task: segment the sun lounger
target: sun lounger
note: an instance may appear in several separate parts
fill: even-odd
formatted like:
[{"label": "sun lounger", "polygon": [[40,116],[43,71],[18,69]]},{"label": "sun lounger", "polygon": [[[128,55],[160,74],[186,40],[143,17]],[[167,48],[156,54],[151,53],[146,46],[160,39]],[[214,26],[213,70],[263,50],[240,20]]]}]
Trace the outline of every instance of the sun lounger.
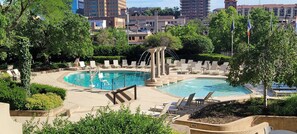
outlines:
[{"label": "sun lounger", "polygon": [[200,73],[203,71],[202,66],[200,63],[196,63],[194,67],[192,68],[191,73],[195,74]]},{"label": "sun lounger", "polygon": [[109,60],[104,60],[104,64],[103,67],[106,68],[110,68],[111,66]]},{"label": "sun lounger", "polygon": [[10,71],[12,70],[8,70],[6,71],[9,76],[12,77],[14,76],[12,72]]},{"label": "sun lounger", "polygon": [[160,111],[162,112],[150,111],[142,111],[143,114],[150,115],[156,117],[161,117],[161,116],[166,114],[168,111],[171,105],[169,102],[168,104],[164,106],[164,108]]},{"label": "sun lounger", "polygon": [[18,69],[13,69],[13,72],[16,76],[20,76],[21,75]]},{"label": "sun lounger", "polygon": [[288,96],[293,94],[297,94],[297,90],[273,90],[274,95],[277,96]]},{"label": "sun lounger", "polygon": [[90,68],[93,69],[97,68],[96,63],[95,61],[90,61]]},{"label": "sun lounger", "polygon": [[202,68],[205,70],[209,70],[210,63],[209,62],[211,61],[204,61]]},{"label": "sun lounger", "polygon": [[[175,113],[180,109],[182,108],[180,107],[185,107],[183,106],[186,104],[181,102],[183,102],[185,98],[181,98],[183,99],[180,99],[176,102],[172,102],[168,104],[171,104],[168,110],[170,113]],[[150,108],[150,111],[155,111],[160,112],[163,108],[164,110],[164,107],[169,103],[163,103],[165,104],[158,106],[153,107],[155,108]],[[185,104],[183,105],[181,104]]]},{"label": "sun lounger", "polygon": [[171,63],[169,66],[170,67],[176,67],[179,61],[180,60],[174,60],[172,65]]},{"label": "sun lounger", "polygon": [[205,74],[208,74],[219,75],[219,73],[220,73],[218,69],[219,69],[218,64],[216,63],[214,63],[210,66],[212,67],[208,70],[204,71]]},{"label": "sun lounger", "polygon": [[182,64],[181,67],[181,69],[177,71],[177,73],[182,74],[187,74],[189,72],[188,68],[188,64]]},{"label": "sun lounger", "polygon": [[181,64],[186,64],[186,59],[182,59],[180,60]]},{"label": "sun lounger", "polygon": [[136,68],[136,61],[132,61],[131,63],[132,64],[127,67],[129,68]]},{"label": "sun lounger", "polygon": [[203,99],[196,99],[194,100],[198,103],[196,104],[205,104],[206,100],[207,101],[215,102],[219,100],[217,100],[211,99],[214,92],[213,90],[213,92],[209,92]]},{"label": "sun lounger", "polygon": [[170,65],[168,66],[172,65],[172,59],[168,58],[167,60],[166,58],[166,64]]},{"label": "sun lounger", "polygon": [[187,63],[190,64],[194,61],[190,59],[190,61],[189,59]]},{"label": "sun lounger", "polygon": [[113,60],[113,67],[115,68],[119,68],[120,66],[118,62],[118,60]]},{"label": "sun lounger", "polygon": [[85,69],[86,66],[84,61],[80,61],[79,64],[81,68],[81,69]]},{"label": "sun lounger", "polygon": [[128,63],[127,60],[122,60],[122,68],[124,68],[128,67]]},{"label": "sun lounger", "polygon": [[177,60],[175,60],[174,63],[175,64],[174,69],[177,70],[181,69],[181,62]]},{"label": "sun lounger", "polygon": [[220,66],[219,73],[223,75],[228,75],[229,74],[228,65],[224,64]]},{"label": "sun lounger", "polygon": [[145,68],[146,67],[145,62],[146,61],[141,61],[140,65],[136,67],[141,68]]}]

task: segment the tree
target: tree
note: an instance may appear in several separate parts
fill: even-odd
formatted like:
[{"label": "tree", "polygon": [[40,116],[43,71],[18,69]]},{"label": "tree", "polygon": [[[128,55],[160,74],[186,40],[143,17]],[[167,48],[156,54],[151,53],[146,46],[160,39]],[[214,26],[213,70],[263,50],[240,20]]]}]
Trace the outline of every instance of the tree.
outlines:
[{"label": "tree", "polygon": [[181,37],[185,36],[189,36],[204,35],[204,34],[207,30],[207,27],[201,22],[203,21],[197,20],[191,20],[184,26],[176,26],[166,27],[166,32],[170,32],[173,36],[177,36],[181,38]]},{"label": "tree", "polygon": [[19,52],[18,54],[20,66],[21,72],[20,70],[21,76],[21,82],[22,86],[26,89],[28,97],[29,96],[31,95],[30,90],[30,85],[31,67],[31,63],[32,57],[29,51],[30,43],[28,38],[22,37],[17,36],[15,39],[19,49],[18,48]]},{"label": "tree", "polygon": [[106,29],[102,29],[97,32],[99,33],[96,33],[94,41],[95,46],[96,45],[116,45],[116,46],[120,45],[124,45],[128,44],[127,41],[127,36],[125,32],[126,31],[124,31],[120,29],[113,28],[110,28]]},{"label": "tree", "polygon": [[243,17],[239,15],[238,14],[235,8],[231,7],[227,8],[229,9],[223,10],[222,10],[216,14],[214,14],[211,18],[211,20],[209,26],[209,36],[211,39],[215,48],[215,50],[214,50],[216,53],[225,52],[231,51],[231,26],[233,19],[236,27],[234,37],[234,44],[235,52],[237,52],[237,44],[241,43],[240,37],[247,37],[243,35],[245,33],[246,29],[246,23],[243,22]]},{"label": "tree", "polygon": [[182,40],[183,48],[182,50],[184,54],[185,53],[191,55],[193,55],[201,53],[210,53],[212,52],[214,48],[212,43],[210,39],[208,37],[200,35],[195,35],[197,36],[186,36],[181,39]]},{"label": "tree", "polygon": [[248,83],[253,84],[257,84],[262,83],[264,92],[264,108],[267,108],[267,89],[272,86],[273,82],[285,83],[286,84],[293,85],[292,81],[296,80],[297,76],[296,74],[297,58],[296,49],[297,51],[297,37],[292,28],[287,29],[282,26],[278,27],[280,28],[274,30],[273,33],[269,32],[261,36],[260,41],[253,46],[255,47],[250,47],[250,49],[246,50],[241,53],[237,53],[234,57],[230,63],[230,73],[228,77],[228,81],[233,85],[240,85]]},{"label": "tree", "polygon": [[178,49],[182,48],[181,41],[178,37],[173,36],[169,33],[162,33],[160,32],[155,35],[152,35],[146,38],[144,43],[146,47],[152,47],[165,46],[174,50],[178,50]]}]

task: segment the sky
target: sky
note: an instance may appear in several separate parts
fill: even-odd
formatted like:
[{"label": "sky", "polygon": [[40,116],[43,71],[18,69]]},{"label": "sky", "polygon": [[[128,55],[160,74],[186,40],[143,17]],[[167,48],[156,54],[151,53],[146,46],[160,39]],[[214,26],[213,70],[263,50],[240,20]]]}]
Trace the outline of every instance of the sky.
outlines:
[{"label": "sky", "polygon": [[[180,6],[180,0],[127,0],[127,6],[130,7],[163,7],[161,8],[167,7],[171,7]],[[238,5],[248,5],[263,4],[297,4],[297,0],[238,0]],[[218,8],[224,8],[224,0],[210,0],[211,2],[211,10]]]}]

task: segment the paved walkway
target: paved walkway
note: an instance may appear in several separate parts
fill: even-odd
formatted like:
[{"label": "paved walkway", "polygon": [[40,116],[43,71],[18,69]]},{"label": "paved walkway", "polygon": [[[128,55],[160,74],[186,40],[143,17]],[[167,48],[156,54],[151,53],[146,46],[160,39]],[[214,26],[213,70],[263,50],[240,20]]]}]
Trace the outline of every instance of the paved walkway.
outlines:
[{"label": "paved walkway", "polygon": [[[63,108],[70,109],[72,113],[69,119],[73,121],[78,121],[82,117],[89,113],[94,113],[95,110],[103,106],[109,105],[111,109],[119,109],[121,105],[113,105],[109,99],[104,95],[108,92],[101,91],[103,92],[93,92],[82,87],[72,85],[63,81],[63,77],[68,74],[76,71],[59,71],[61,72],[46,73],[42,74],[38,73],[37,76],[32,77],[32,83],[37,83],[50,85],[63,88],[67,90],[67,94]],[[124,103],[124,105],[129,106],[133,113],[139,106],[141,110],[146,110],[157,105],[161,105],[165,102],[177,101],[180,98],[164,93],[160,92],[153,87],[147,87],[143,86],[141,87],[137,87],[137,95],[139,99]],[[258,88],[255,88],[255,92],[251,95],[238,96],[222,97],[215,97],[215,98],[223,101],[227,100],[242,99],[250,98],[251,96],[260,95]],[[178,75],[173,71],[170,76],[184,77],[184,79],[188,79],[200,77],[205,77],[226,78],[223,76],[214,76],[194,74]],[[24,123],[27,120],[31,119],[31,117],[13,117],[16,121]],[[47,118],[45,117],[39,117],[35,119],[46,120]],[[55,117],[50,117],[49,120],[51,120]]]}]

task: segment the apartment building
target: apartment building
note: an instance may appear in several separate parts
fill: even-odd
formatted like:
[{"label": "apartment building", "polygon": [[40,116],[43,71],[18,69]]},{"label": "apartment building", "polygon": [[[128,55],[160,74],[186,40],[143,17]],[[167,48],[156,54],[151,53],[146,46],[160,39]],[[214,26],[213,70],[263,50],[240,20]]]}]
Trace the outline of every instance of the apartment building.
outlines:
[{"label": "apartment building", "polygon": [[237,8],[237,0],[226,0],[224,1],[225,5],[225,9],[229,8],[231,6],[235,8]]},{"label": "apartment building", "polygon": [[126,0],[84,0],[84,15],[90,17],[121,17],[125,16],[124,12],[122,12],[126,10]]},{"label": "apartment building", "polygon": [[203,20],[204,18],[208,16],[210,7],[210,0],[180,0],[181,10],[181,16],[186,18],[187,19],[199,19]]},{"label": "apartment building", "polygon": [[262,5],[238,5],[237,8],[238,13],[244,15],[248,15],[251,9],[256,8],[263,8],[267,11],[273,12],[275,16],[278,16],[280,21],[286,21],[291,22],[295,21],[295,19],[297,15],[297,4],[266,4]]},{"label": "apartment building", "polygon": [[164,31],[166,27],[171,26],[175,26],[179,25],[180,26],[184,26],[186,23],[186,19],[181,17],[177,19],[173,16],[130,16],[129,23],[129,29],[132,31],[150,31],[154,33],[162,31]]}]

